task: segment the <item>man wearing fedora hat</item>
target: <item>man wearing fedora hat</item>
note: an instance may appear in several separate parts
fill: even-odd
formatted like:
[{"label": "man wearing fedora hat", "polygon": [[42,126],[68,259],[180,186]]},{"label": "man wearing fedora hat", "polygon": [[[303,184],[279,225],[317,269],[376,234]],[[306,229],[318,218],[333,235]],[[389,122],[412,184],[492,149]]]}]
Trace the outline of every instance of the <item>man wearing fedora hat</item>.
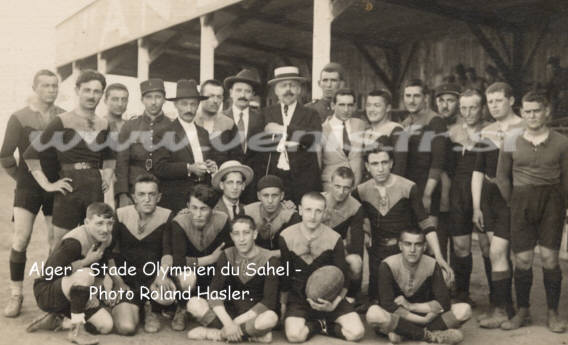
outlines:
[{"label": "man wearing fedora hat", "polygon": [[120,130],[118,141],[120,146],[117,153],[116,174],[117,182],[115,186],[115,196],[118,200],[118,207],[122,207],[133,204],[131,196],[136,179],[140,174],[152,172],[155,163],[155,159],[153,150],[154,136],[160,131],[170,125],[171,120],[165,116],[162,108],[165,101],[165,92],[164,83],[161,79],[154,78],[144,81],[140,84],[141,96],[141,100],[145,109],[143,114],[127,120]]},{"label": "man wearing fedora hat", "polygon": [[[249,149],[248,141],[257,134],[262,132],[264,128],[264,123],[258,110],[253,110],[250,105],[250,101],[260,88],[260,79],[256,70],[250,69],[244,69],[236,75],[228,77],[224,81],[225,89],[229,91],[232,102],[231,106],[222,113],[232,119],[237,126],[239,136],[240,148],[242,151],[242,156],[238,159],[244,164],[254,169],[255,178],[262,176],[262,172],[256,163],[258,156],[256,151]],[[243,201],[248,203],[256,200],[254,187],[255,183],[248,184],[243,194]]]},{"label": "man wearing fedora hat", "polygon": [[303,194],[307,191],[321,191],[321,183],[317,152],[321,135],[321,122],[315,110],[305,107],[298,102],[301,93],[302,83],[308,80],[301,76],[297,67],[291,66],[275,68],[275,77],[268,82],[268,86],[274,86],[274,91],[279,100],[279,104],[265,108],[263,115],[265,126],[265,133],[271,141],[271,147],[264,147],[263,157],[260,162],[263,169],[263,174],[273,174],[279,176],[284,182],[286,196],[298,205]]},{"label": "man wearing fedora hat", "polygon": [[206,98],[198,94],[196,81],[192,80],[179,80],[177,84],[176,97],[166,99],[173,101],[178,113],[178,118],[156,135],[156,142],[158,146],[155,155],[156,162],[153,173],[161,180],[163,197],[159,205],[170,209],[175,213],[185,207],[185,197],[195,183],[209,183],[211,174],[215,173],[217,169],[218,152],[212,149],[208,132],[194,122],[200,101]]},{"label": "man wearing fedora hat", "polygon": [[243,214],[245,208],[240,203],[240,198],[246,186],[252,182],[254,174],[252,169],[248,166],[242,164],[234,159],[223,163],[220,167],[218,172],[212,177],[212,186],[217,189],[222,191],[222,196],[214,207],[215,210],[226,213],[232,221],[237,216]]}]

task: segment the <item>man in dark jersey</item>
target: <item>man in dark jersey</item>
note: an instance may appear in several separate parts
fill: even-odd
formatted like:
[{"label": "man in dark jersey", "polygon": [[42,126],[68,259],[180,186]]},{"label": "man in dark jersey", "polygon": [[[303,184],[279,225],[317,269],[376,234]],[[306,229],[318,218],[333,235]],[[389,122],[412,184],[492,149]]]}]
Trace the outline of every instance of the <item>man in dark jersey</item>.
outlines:
[{"label": "man in dark jersey", "polygon": [[[119,275],[113,275],[113,289],[119,291],[126,291],[131,290],[134,294],[134,298],[130,299],[124,298],[113,301],[112,316],[117,333],[124,335],[131,335],[135,334],[139,319],[140,308],[145,306],[144,311],[144,330],[150,334],[159,331],[160,323],[157,312],[161,311],[160,305],[170,305],[174,300],[154,300],[148,301],[141,297],[141,288],[145,288],[149,291],[160,291],[160,287],[169,290],[175,290],[175,286],[172,280],[161,272],[167,272],[172,265],[170,220],[173,216],[171,211],[157,206],[161,195],[159,191],[159,181],[153,175],[141,174],[136,179],[132,196],[135,204],[117,209],[117,222],[113,230],[113,258],[109,260],[109,266],[128,267],[135,267],[135,274]],[[148,263],[160,263],[160,271],[153,275],[146,274],[144,270]]]},{"label": "man in dark jersey", "polygon": [[[449,148],[447,156],[447,173],[451,181],[451,187],[449,193],[449,234],[453,242],[452,266],[456,276],[456,300],[475,306],[469,295],[470,280],[473,264],[471,247],[472,243],[473,223],[473,206],[471,188],[471,181],[476,159],[475,145],[479,141],[482,128],[487,124],[482,120],[484,101],[483,96],[479,91],[470,89],[463,92],[459,97],[460,115],[461,119],[449,127]],[[489,246],[480,244],[484,261],[489,263]],[[489,286],[491,283],[491,269],[486,270]]]},{"label": "man in dark jersey", "polygon": [[427,241],[438,263],[444,271],[450,283],[453,279],[453,271],[445,260],[441,252],[434,224],[431,218],[427,215],[419,196],[419,192],[415,183],[403,177],[391,173],[393,162],[393,152],[392,147],[386,138],[379,138],[379,142],[372,150],[365,152],[365,163],[372,179],[356,187],[353,196],[362,203],[366,215],[369,219],[371,227],[371,247],[369,251],[369,265],[370,269],[369,286],[369,296],[371,300],[376,300],[378,269],[380,263],[386,258],[399,252],[397,244],[401,231],[415,226],[425,232]]},{"label": "man in dark jersey", "polygon": [[[15,195],[13,207],[14,235],[9,259],[10,269],[10,282],[11,296],[4,310],[4,316],[9,317],[17,317],[20,313],[23,297],[23,283],[26,260],[26,252],[36,216],[41,208],[48,232],[48,242],[50,251],[54,248],[53,231],[51,219],[53,204],[53,193],[46,192],[39,186],[29,171],[27,165],[22,157],[34,135],[39,135],[39,131],[44,130],[48,123],[64,110],[54,104],[58,91],[58,78],[54,73],[48,70],[40,70],[35,74],[32,88],[36,94],[30,105],[14,113],[9,119],[0,153],[0,164],[16,182]],[[18,163],[13,154],[17,148],[20,159]]]},{"label": "man in dark jersey", "polygon": [[329,191],[322,193],[326,200],[326,208],[322,223],[330,227],[339,233],[344,242],[346,253],[346,261],[350,269],[350,284],[346,299],[351,303],[355,302],[355,298],[360,289],[362,275],[363,255],[365,214],[364,209],[359,201],[350,195],[355,187],[354,183],[355,179],[353,171],[347,167],[339,167],[331,175],[329,187]]},{"label": "man in dark jersey", "polygon": [[371,326],[376,327],[377,331],[388,335],[391,342],[396,343],[401,342],[401,336],[414,340],[421,340],[433,343],[456,344],[463,340],[463,334],[457,329],[471,317],[471,307],[465,303],[451,304],[449,290],[445,283],[441,269],[434,259],[424,254],[426,243],[423,231],[411,228],[402,231],[400,235],[399,246],[401,253],[389,257],[380,264],[379,271],[379,305],[374,305],[369,308],[366,315],[367,321]]},{"label": "man in dark jersey", "polygon": [[[92,329],[104,334],[112,332],[113,322],[111,315],[101,307],[98,297],[102,289],[97,272],[92,265],[107,262],[111,255],[112,230],[114,222],[114,212],[109,205],[99,202],[88,205],[84,224],[74,229],[63,236],[62,241],[48,258],[45,264],[44,272],[54,272],[53,275],[44,274],[34,282],[34,294],[39,308],[48,313],[34,321],[28,327],[27,332],[33,332],[40,329],[54,330],[60,326],[62,315],[71,318],[71,329],[68,335],[68,340],[73,343],[82,345],[97,344],[99,340],[85,331],[85,322]],[[93,286],[98,293],[93,294],[91,290]]]},{"label": "man in dark jersey", "polygon": [[[85,217],[86,208],[92,203],[103,200],[103,193],[108,189],[112,182],[113,169],[115,164],[114,155],[109,138],[109,125],[107,120],[96,116],[95,109],[103,94],[106,85],[106,81],[103,75],[93,70],[84,70],[78,77],[75,90],[78,97],[78,106],[72,111],[60,115],[50,122],[45,131],[29,146],[24,155],[25,160],[35,179],[44,190],[50,192],[55,192],[53,211],[54,241],[58,243],[63,235],[80,224]],[[58,180],[51,182],[48,178],[50,174],[54,170],[59,172]]]},{"label": "man in dark jersey", "polygon": [[516,315],[511,319],[502,323],[500,328],[508,330],[516,329],[526,324],[530,318],[529,312],[530,294],[533,279],[532,270],[535,246],[539,245],[548,312],[547,324],[550,331],[562,334],[566,329],[565,322],[559,319],[558,308],[561,291],[562,272],[559,266],[559,253],[566,212],[566,198],[568,194],[568,138],[548,128],[547,124],[551,111],[549,100],[544,93],[529,92],[523,96],[521,114],[527,125],[521,134],[505,137],[499,156],[497,171],[497,182],[502,195],[509,202],[511,209],[511,248],[515,257],[514,278],[518,310]]},{"label": "man in dark jersey", "polygon": [[[213,267],[223,252],[223,248],[232,246],[230,221],[227,214],[213,209],[218,199],[218,195],[213,188],[201,184],[194,187],[187,197],[187,208],[180,211],[172,222],[172,240],[173,266],[185,269],[194,269],[198,267]],[[205,291],[210,284],[213,276],[209,274],[190,275],[185,274],[174,276],[177,287],[182,290],[193,290],[197,289],[201,292]],[[172,323],[172,329],[179,331],[184,331],[186,322],[185,305],[186,300],[178,302],[176,314]]]},{"label": "man in dark jersey", "polygon": [[278,246],[278,239],[281,231],[294,224],[301,222],[301,218],[295,208],[285,207],[282,202],[284,198],[284,187],[282,181],[278,176],[272,175],[266,175],[259,179],[257,186],[257,196],[259,201],[246,205],[243,212],[254,220],[257,227],[257,231],[256,244],[260,247],[270,250],[273,256],[280,257],[280,250]]},{"label": "man in dark jersey", "polygon": [[489,262],[484,258],[485,271],[491,274],[490,295],[494,309],[491,306],[489,312],[479,317],[480,326],[484,328],[499,328],[502,323],[514,315],[512,296],[512,265],[509,258],[510,224],[510,210],[509,206],[500,193],[495,181],[499,152],[505,134],[519,132],[524,128],[525,124],[523,120],[515,114],[512,108],[514,104],[513,89],[507,84],[500,81],[489,86],[485,92],[490,114],[496,121],[486,126],[481,132],[481,139],[476,145],[476,162],[472,177],[473,223],[481,233],[486,233],[489,241]]},{"label": "man in dark jersey", "polygon": [[[255,238],[258,233],[253,219],[246,215],[238,215],[232,222],[231,237],[236,246],[224,250],[216,263],[216,273],[210,285],[211,291],[222,292],[229,288],[241,291],[247,298],[225,299],[209,299],[191,298],[187,305],[187,311],[205,327],[195,327],[188,332],[188,338],[196,340],[209,340],[238,342],[247,339],[254,342],[270,342],[272,338],[271,330],[276,326],[278,319],[276,312],[278,297],[279,276],[273,271],[261,274],[255,274],[259,268],[264,267],[274,270],[280,265],[280,260],[272,256],[269,250],[259,247],[255,243]],[[229,267],[231,274],[221,274],[224,267]]]},{"label": "man in dark jersey", "polygon": [[[363,338],[365,329],[362,322],[352,305],[344,299],[349,285],[349,270],[345,257],[345,249],[340,235],[332,229],[321,223],[326,205],[325,199],[320,193],[311,192],[304,195],[301,200],[300,211],[302,218],[302,222],[291,226],[281,233],[279,241],[282,264],[290,266],[290,275],[281,280],[281,306],[286,338],[291,342],[304,342],[314,335],[320,333],[350,341],[357,341]],[[338,296],[332,301],[321,299],[315,301],[306,297],[305,290],[308,278],[316,269],[328,265],[336,266],[342,271],[345,278],[343,288]]]}]

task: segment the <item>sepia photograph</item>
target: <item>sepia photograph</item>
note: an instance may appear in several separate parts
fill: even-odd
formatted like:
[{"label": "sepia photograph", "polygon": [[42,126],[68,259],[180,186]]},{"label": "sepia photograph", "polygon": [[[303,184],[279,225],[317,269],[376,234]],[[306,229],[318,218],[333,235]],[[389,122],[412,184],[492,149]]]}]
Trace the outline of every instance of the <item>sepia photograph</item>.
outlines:
[{"label": "sepia photograph", "polygon": [[0,343],[17,345],[100,344],[203,344],[209,342],[338,345],[348,342],[365,344],[568,345],[568,0],[3,0],[0,4],[1,50],[0,179],[0,283]]}]

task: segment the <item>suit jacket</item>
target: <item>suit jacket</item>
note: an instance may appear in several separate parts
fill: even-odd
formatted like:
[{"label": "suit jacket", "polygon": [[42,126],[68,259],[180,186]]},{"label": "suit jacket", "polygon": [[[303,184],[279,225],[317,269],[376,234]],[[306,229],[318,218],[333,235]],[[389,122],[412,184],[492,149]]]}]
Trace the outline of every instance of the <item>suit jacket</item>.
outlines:
[{"label": "suit jacket", "polygon": [[[178,118],[167,127],[156,135],[156,143],[157,149],[154,154],[155,163],[154,170],[155,175],[160,179],[162,195],[160,206],[166,207],[176,212],[185,207],[185,196],[190,190],[192,186],[198,183],[210,184],[210,176],[206,175],[199,177],[194,175],[188,176],[187,164],[191,164],[195,163],[194,156],[185,131]],[[201,148],[204,160],[211,159],[220,164],[217,151],[213,150],[209,138],[209,133],[201,127],[196,124],[197,135]]]},{"label": "suit jacket", "polygon": [[[246,139],[247,143],[247,151],[243,153],[242,146],[238,146],[239,151],[237,153],[233,151],[233,158],[238,156],[237,160],[253,169],[254,175],[252,182],[247,186],[242,196],[242,200],[246,203],[250,203],[256,201],[256,184],[259,178],[263,176],[264,174],[261,161],[262,156],[257,150],[257,140],[262,134],[264,130],[264,122],[261,112],[253,110],[249,108],[248,127]],[[231,107],[222,112],[235,123],[235,130],[224,140],[236,140],[240,142],[240,134],[236,125],[235,115],[233,113],[233,108]],[[239,139],[233,139],[238,136]]]},{"label": "suit jacket", "polygon": [[[262,153],[261,167],[263,168],[263,173],[273,174],[284,177],[286,195],[297,204],[300,200],[302,195],[309,191],[321,191],[321,178],[317,154],[320,143],[321,127],[319,116],[315,110],[305,107],[298,103],[288,127],[288,140],[299,142],[298,146],[295,150],[288,148],[288,153],[290,168],[290,172],[285,172],[277,168],[279,154],[276,149],[282,135],[263,134],[262,141],[271,143],[265,147],[269,151]],[[263,113],[264,125],[272,122],[283,125],[282,113],[280,103],[266,108]]]},{"label": "suit jacket", "polygon": [[[232,220],[229,209],[227,207],[223,199],[223,196],[221,196],[216,204],[214,208],[214,210],[221,212],[225,214]],[[239,202],[237,215],[241,215],[244,214],[244,207],[245,205]]]},{"label": "suit jacket", "polygon": [[[241,160],[243,153],[240,143],[240,137],[238,137],[238,128],[233,120],[223,114],[215,114],[213,120],[213,128],[209,135],[210,142],[213,148],[217,153],[218,164],[221,164],[227,160]],[[198,114],[195,119],[195,124],[205,129],[203,117],[205,115]]]},{"label": "suit jacket", "polygon": [[342,166],[351,168],[355,176],[354,186],[358,185],[362,179],[363,171],[363,156],[364,136],[367,125],[362,120],[355,118],[349,119],[351,148],[348,157],[344,152],[339,140],[341,139],[335,137],[329,117],[322,125],[322,144],[321,142],[322,171],[321,178],[326,191],[329,184],[331,176],[336,169]]}]

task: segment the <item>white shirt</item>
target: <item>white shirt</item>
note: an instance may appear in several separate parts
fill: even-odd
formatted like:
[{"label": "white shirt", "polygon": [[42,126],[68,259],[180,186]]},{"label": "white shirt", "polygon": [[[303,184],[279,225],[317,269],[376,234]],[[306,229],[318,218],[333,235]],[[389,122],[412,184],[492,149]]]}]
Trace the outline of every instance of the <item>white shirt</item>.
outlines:
[{"label": "white shirt", "polygon": [[[339,148],[343,148],[343,129],[344,123],[334,115],[330,118],[329,122],[332,129],[332,133],[336,140],[337,146]],[[347,131],[348,136],[351,141],[351,130],[350,119],[349,119],[345,121],[345,124]]]},{"label": "white shirt", "polygon": [[232,109],[234,121],[235,125],[239,126],[238,125],[239,120],[242,114],[244,126],[244,137],[245,139],[248,133],[249,121],[249,107],[245,108],[244,110],[240,110],[240,109],[234,106],[233,105]]},{"label": "white shirt", "polygon": [[202,151],[198,138],[197,130],[193,121],[190,123],[180,119],[178,119],[182,126],[185,132],[189,142],[193,155],[195,163],[204,162]]},{"label": "white shirt", "polygon": [[238,202],[235,204],[234,204],[227,198],[223,195],[223,197],[222,198],[224,203],[228,210],[229,214],[229,216],[231,220],[235,218],[235,214],[233,214],[233,205],[236,205],[237,208],[236,209],[238,214],[240,211],[240,205]]},{"label": "white shirt", "polygon": [[281,110],[283,121],[283,125],[286,127],[288,127],[290,123],[296,107],[297,106],[297,102],[291,103],[293,104],[288,105],[288,111],[286,115],[284,112],[284,104],[281,104]]}]

